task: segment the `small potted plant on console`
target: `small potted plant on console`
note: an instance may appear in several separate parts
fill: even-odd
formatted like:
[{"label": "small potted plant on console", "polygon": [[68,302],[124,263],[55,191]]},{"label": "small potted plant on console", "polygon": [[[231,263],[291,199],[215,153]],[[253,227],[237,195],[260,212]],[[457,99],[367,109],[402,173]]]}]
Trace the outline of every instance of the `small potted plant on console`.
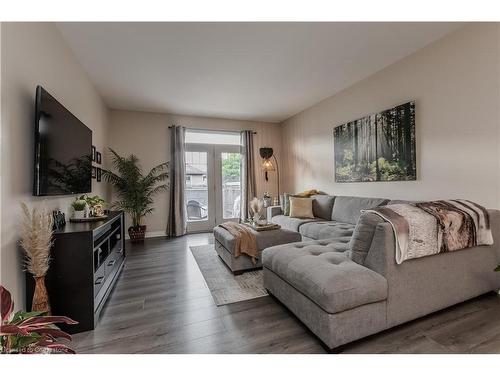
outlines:
[{"label": "small potted plant on console", "polygon": [[87,195],[83,195],[78,199],[83,200],[85,200],[89,209],[89,216],[98,218],[99,217],[104,217],[104,208],[105,200],[98,195],[91,196]]},{"label": "small potted plant on console", "polygon": [[84,219],[85,217],[85,211],[87,204],[86,200],[78,198],[71,205],[74,211],[74,216],[73,214],[74,219]]}]

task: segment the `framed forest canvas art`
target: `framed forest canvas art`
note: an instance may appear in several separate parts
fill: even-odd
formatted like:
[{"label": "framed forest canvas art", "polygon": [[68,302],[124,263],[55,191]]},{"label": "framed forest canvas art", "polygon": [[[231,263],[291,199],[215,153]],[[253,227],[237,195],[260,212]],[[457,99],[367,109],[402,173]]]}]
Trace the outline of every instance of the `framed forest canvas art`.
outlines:
[{"label": "framed forest canvas art", "polygon": [[350,122],[334,127],[335,171],[335,182],[405,181],[416,180],[416,152],[415,129],[415,102],[409,102],[390,109]]}]

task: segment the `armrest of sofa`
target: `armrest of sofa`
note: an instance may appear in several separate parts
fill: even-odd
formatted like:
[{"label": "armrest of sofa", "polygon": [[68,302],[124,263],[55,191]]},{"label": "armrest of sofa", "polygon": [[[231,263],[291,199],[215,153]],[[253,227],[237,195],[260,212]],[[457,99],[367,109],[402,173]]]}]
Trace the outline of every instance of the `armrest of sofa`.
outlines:
[{"label": "armrest of sofa", "polygon": [[377,272],[387,278],[387,275],[390,271],[390,269],[396,266],[395,257],[396,244],[393,229],[390,223],[386,222],[383,222],[376,225],[371,243],[369,245],[369,250],[364,261],[363,265]]},{"label": "armrest of sofa", "polygon": [[271,206],[267,207],[267,220],[271,220],[271,218],[275,216],[280,215],[283,213],[281,207],[282,206]]}]

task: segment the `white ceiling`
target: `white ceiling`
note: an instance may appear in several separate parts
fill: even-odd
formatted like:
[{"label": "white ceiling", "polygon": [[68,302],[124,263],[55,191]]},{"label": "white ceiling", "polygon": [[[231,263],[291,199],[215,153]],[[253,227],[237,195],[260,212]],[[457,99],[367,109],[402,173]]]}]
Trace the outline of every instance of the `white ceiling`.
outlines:
[{"label": "white ceiling", "polygon": [[106,103],[110,108],[261,121],[279,122],[344,89],[464,25],[456,23],[57,23],[59,28]]}]

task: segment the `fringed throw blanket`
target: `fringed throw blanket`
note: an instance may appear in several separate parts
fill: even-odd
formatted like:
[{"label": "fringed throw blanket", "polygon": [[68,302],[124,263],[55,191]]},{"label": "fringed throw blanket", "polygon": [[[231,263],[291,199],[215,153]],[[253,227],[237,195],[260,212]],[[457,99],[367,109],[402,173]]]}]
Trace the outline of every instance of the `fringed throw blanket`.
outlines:
[{"label": "fringed throw blanket", "polygon": [[493,245],[493,239],[490,226],[488,211],[483,207],[467,200],[441,200],[437,201],[407,204],[394,204],[363,211],[375,213],[391,224],[396,238],[396,263],[400,264],[405,260],[482,245]]},{"label": "fringed throw blanket", "polygon": [[244,225],[233,222],[226,222],[219,225],[221,227],[225,229],[235,238],[234,253],[234,257],[239,257],[241,254],[245,254],[251,257],[253,263],[256,264],[256,260],[259,256],[259,252],[257,246],[255,233],[248,227]]}]

